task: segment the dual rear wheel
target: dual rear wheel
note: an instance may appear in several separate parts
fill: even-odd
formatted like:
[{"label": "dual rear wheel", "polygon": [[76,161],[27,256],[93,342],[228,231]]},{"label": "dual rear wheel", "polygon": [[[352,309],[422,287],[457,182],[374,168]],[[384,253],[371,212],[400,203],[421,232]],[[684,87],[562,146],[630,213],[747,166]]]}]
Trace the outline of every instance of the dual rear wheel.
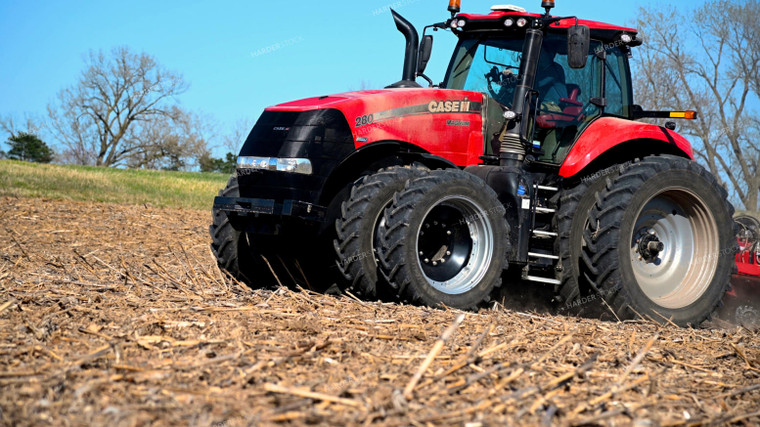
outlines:
[{"label": "dual rear wheel", "polygon": [[[627,166],[617,173],[605,178],[604,185],[595,193],[593,205],[589,211],[578,212],[577,223],[586,223],[582,242],[575,242],[580,248],[580,259],[575,258],[583,273],[577,282],[587,284],[602,305],[598,314],[622,320],[642,316],[660,322],[670,322],[683,326],[698,326],[717,309],[730,286],[731,275],[735,268],[734,257],[737,246],[732,222],[733,208],[727,200],[727,193],[709,173],[696,163],[680,157],[663,155],[647,157]],[[572,294],[572,288],[565,293]]]},{"label": "dual rear wheel", "polygon": [[394,167],[363,178],[355,183],[348,201],[343,204],[342,217],[335,223],[338,234],[335,244],[341,270],[345,274],[349,288],[365,295],[388,294],[410,302],[434,306],[442,305],[469,310],[488,300],[494,288],[500,285],[502,272],[506,262],[508,228],[504,215],[504,209],[493,190],[477,177],[459,170],[445,170],[433,171]]}]

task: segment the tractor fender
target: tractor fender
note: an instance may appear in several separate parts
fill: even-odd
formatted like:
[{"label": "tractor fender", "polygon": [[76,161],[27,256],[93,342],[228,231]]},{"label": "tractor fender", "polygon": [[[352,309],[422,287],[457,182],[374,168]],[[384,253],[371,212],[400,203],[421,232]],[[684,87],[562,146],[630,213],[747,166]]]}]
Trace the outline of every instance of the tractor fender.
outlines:
[{"label": "tractor fender", "polygon": [[[679,155],[694,159],[693,150],[691,144],[687,139],[675,132],[660,126],[613,117],[602,117],[591,123],[576,141],[559,170],[559,175],[566,179],[575,176],[596,160],[615,149],[622,149],[624,145],[630,148],[631,157],[625,160],[632,160],[634,156],[665,153]],[[646,148],[646,153],[640,152],[642,147],[637,147],[641,143],[649,143]]]},{"label": "tractor fender", "polygon": [[325,184],[321,199],[321,203],[326,203],[346,185],[351,183],[362,175],[372,171],[387,167],[406,164],[418,163],[432,169],[438,169],[459,168],[456,164],[445,158],[430,153],[416,145],[401,141],[390,140],[374,142],[363,146],[357,149],[341,161],[330,175]]}]

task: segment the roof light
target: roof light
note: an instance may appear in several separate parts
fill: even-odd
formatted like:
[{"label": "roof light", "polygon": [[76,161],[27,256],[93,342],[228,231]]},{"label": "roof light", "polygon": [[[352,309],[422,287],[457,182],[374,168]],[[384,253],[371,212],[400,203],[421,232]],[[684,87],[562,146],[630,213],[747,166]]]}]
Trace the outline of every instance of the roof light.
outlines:
[{"label": "roof light", "polygon": [[448,11],[452,13],[453,14],[459,13],[461,9],[461,0],[450,0],[449,2]]},{"label": "roof light", "polygon": [[517,26],[521,28],[526,26],[528,24],[528,20],[525,18],[519,18],[517,21]]},{"label": "roof light", "polygon": [[504,21],[504,25],[507,27],[512,27],[515,23],[514,19],[510,18],[508,18]]},{"label": "roof light", "polygon": [[457,27],[462,28],[464,28],[466,24],[466,21],[461,19],[457,21]]},{"label": "roof light", "polygon": [[631,35],[629,34],[625,34],[625,33],[621,35],[621,41],[626,44],[631,42],[633,39]]},{"label": "roof light", "polygon": [[491,11],[495,11],[514,12],[525,13],[527,10],[523,8],[518,6],[512,5],[495,5],[491,7]]}]

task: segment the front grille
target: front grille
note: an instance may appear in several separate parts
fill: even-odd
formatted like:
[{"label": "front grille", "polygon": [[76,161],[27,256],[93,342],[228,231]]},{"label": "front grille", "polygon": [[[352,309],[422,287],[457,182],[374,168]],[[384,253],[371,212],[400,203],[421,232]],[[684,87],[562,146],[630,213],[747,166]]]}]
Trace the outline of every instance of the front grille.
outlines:
[{"label": "front grille", "polygon": [[240,171],[238,180],[242,197],[282,200],[299,200],[317,204],[325,182],[337,165],[354,150],[353,138],[348,124],[344,116],[340,111],[332,109],[323,109],[303,112],[277,111],[265,111],[247,138],[240,153],[241,156],[251,156],[311,159],[314,175],[303,175],[280,172],[244,170]]}]

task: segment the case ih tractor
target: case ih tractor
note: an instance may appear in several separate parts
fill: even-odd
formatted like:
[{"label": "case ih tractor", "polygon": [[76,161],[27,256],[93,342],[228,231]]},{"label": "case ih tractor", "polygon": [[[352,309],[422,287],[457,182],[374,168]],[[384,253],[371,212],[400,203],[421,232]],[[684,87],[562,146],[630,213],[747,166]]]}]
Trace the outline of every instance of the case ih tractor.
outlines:
[{"label": "case ih tractor", "polygon": [[[486,15],[460,13],[459,0],[449,2],[450,19],[426,27],[421,42],[413,25],[393,11],[394,21],[407,40],[402,80],[385,88],[310,98],[266,108],[240,150],[236,173],[214,202],[213,249],[221,268],[255,288],[289,280],[310,286],[333,281],[333,272],[342,288],[369,299],[384,294],[412,303],[473,309],[490,300],[504,277],[552,287],[560,306],[572,311],[608,313],[624,320],[639,315],[683,325],[698,325],[713,312],[728,289],[734,263],[736,241],[727,193],[693,158],[691,146],[670,121],[661,126],[635,121],[644,118],[695,118],[695,112],[649,112],[634,104],[629,63],[632,48],[641,44],[635,29],[549,14],[555,1],[543,1],[544,13],[529,13],[516,6],[496,6]],[[459,39],[443,82],[435,86],[424,73],[432,48],[430,29],[450,32]],[[430,82],[426,89],[416,82],[418,76]]]}]

